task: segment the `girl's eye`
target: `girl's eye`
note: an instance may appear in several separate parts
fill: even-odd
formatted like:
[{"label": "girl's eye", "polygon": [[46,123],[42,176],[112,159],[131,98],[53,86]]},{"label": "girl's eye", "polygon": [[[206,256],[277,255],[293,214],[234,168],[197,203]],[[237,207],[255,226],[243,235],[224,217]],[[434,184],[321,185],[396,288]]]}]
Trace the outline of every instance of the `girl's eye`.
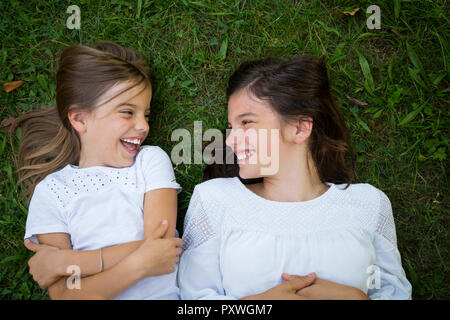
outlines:
[{"label": "girl's eye", "polygon": [[128,115],[132,115],[134,113],[131,111],[122,111],[120,112]]},{"label": "girl's eye", "polygon": [[248,120],[243,120],[242,123],[244,125],[251,123],[253,122]]}]

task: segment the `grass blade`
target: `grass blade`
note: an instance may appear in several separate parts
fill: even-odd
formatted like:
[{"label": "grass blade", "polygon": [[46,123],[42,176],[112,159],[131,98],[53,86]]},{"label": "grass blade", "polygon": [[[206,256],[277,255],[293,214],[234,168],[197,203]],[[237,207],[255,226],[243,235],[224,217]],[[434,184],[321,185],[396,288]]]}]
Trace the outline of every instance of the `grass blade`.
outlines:
[{"label": "grass blade", "polygon": [[423,106],[420,107],[414,110],[407,115],[399,122],[399,126],[402,126],[408,123],[414,119],[420,112],[423,108]]},{"label": "grass blade", "polygon": [[425,83],[429,83],[428,78],[426,74],[422,64],[417,54],[412,46],[407,43],[406,44],[407,51],[409,58],[414,66],[418,71],[420,73],[422,77],[425,82],[422,82],[424,88],[428,89]]},{"label": "grass blade", "polygon": [[400,8],[400,0],[394,0],[394,10],[395,18],[397,19],[399,18]]},{"label": "grass blade", "polygon": [[374,86],[374,82],[369,65],[367,60],[358,49],[355,49],[359,59],[359,63],[363,73],[365,80],[365,86],[368,92],[372,95],[374,95],[375,88]]},{"label": "grass blade", "polygon": [[228,39],[227,38],[222,42],[218,55],[221,60],[225,60],[227,52],[228,43]]},{"label": "grass blade", "polygon": [[138,0],[137,13],[136,18],[139,19],[141,13],[142,7],[142,0]]}]

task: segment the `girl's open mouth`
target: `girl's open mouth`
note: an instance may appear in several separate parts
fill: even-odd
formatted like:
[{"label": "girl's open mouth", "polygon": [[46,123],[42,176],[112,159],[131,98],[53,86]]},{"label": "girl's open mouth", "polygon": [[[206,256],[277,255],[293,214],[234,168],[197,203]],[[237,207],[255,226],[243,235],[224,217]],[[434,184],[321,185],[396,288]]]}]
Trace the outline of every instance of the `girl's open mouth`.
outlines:
[{"label": "girl's open mouth", "polygon": [[140,144],[140,140],[136,139],[120,139],[120,141],[125,150],[129,153],[133,155],[135,155],[136,154]]}]

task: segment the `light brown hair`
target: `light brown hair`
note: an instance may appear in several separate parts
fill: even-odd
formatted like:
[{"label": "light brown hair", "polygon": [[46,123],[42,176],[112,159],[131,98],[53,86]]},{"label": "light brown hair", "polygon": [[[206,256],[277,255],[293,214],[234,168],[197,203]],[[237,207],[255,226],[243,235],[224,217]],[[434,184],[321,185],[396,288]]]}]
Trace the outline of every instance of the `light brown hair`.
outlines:
[{"label": "light brown hair", "polygon": [[70,123],[68,116],[69,109],[92,111],[99,102],[99,98],[115,85],[120,82],[128,81],[132,84],[128,87],[107,101],[109,101],[124,92],[141,84],[153,87],[153,77],[146,65],[144,57],[137,51],[109,42],[100,42],[91,47],[80,45],[70,46],[61,53],[56,76],[56,105],[48,108],[26,112],[17,118],[10,131],[10,141],[14,151],[14,133],[16,128],[21,127],[21,139],[17,158],[14,154],[15,163],[18,171],[19,183],[25,186],[25,195],[29,200],[34,191],[35,186],[48,175],[61,169],[68,164],[78,165],[81,147],[79,136]]}]

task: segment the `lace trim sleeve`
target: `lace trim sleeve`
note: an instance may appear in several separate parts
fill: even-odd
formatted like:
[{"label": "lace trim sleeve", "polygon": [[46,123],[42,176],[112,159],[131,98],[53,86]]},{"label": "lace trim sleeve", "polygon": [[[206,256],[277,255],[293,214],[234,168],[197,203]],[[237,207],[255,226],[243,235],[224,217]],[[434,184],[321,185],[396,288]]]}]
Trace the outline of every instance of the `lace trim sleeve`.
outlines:
[{"label": "lace trim sleeve", "polygon": [[395,247],[397,247],[397,242],[395,226],[392,209],[391,203],[389,199],[384,192],[380,191],[380,203],[378,220],[377,225],[376,232],[387,240]]},{"label": "lace trim sleeve", "polygon": [[206,242],[213,237],[215,233],[211,219],[207,215],[203,205],[203,203],[197,188],[194,188],[193,194],[190,200],[189,206],[185,218],[184,225],[183,242],[182,249],[187,250],[195,248]]}]

